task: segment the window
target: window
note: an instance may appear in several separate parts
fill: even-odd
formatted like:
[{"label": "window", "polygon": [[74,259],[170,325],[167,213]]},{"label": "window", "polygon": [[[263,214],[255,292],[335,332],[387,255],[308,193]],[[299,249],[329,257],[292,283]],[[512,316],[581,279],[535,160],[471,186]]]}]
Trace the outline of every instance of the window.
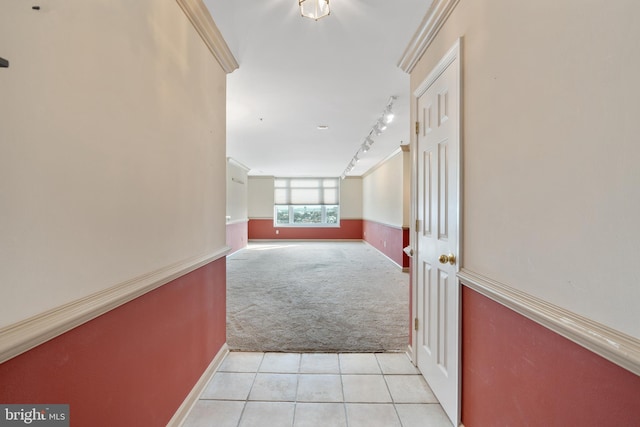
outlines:
[{"label": "window", "polygon": [[339,178],[276,178],[274,195],[275,207],[274,221],[276,226],[339,226]]}]

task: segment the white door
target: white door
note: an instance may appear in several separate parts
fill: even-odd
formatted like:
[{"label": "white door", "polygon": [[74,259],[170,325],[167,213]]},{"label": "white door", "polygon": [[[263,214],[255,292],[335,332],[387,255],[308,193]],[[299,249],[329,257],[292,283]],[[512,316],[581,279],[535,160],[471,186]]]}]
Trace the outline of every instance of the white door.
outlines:
[{"label": "white door", "polygon": [[454,425],[459,424],[459,284],[455,274],[458,270],[459,244],[460,92],[459,44],[455,45],[417,91],[417,117],[419,122],[416,152],[416,215],[415,266],[417,311],[416,350],[417,365]]}]

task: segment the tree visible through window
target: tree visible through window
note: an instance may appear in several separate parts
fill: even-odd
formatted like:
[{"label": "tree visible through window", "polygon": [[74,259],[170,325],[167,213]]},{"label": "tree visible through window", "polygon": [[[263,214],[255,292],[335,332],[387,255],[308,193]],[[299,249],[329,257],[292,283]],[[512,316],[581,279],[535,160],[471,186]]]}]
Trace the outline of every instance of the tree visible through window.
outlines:
[{"label": "tree visible through window", "polygon": [[275,226],[339,226],[339,178],[276,178],[274,198],[275,202]]}]

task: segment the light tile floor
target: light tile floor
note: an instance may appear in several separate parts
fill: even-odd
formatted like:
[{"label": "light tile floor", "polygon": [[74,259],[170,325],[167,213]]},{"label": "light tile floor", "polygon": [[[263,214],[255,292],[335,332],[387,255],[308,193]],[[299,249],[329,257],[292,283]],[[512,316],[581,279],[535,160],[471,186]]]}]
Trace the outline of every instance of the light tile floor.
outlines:
[{"label": "light tile floor", "polygon": [[330,353],[262,353],[232,352],[225,359],[185,421],[184,427],[424,427],[452,427],[450,422],[427,384],[404,353],[391,353],[338,354]]}]

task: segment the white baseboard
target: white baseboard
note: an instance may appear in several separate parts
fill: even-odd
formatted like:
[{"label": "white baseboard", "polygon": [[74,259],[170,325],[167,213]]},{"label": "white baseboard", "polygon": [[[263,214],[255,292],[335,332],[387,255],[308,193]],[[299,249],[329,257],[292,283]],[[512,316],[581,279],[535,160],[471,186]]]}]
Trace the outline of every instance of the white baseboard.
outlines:
[{"label": "white baseboard", "polygon": [[406,269],[391,258],[383,252],[367,241],[363,239],[362,241],[366,244],[368,245],[386,258],[391,262],[403,272],[408,273],[410,268],[406,268]]},{"label": "white baseboard", "polygon": [[413,353],[413,349],[411,345],[407,345],[406,353],[409,358],[414,365],[416,365],[416,361],[414,360]]},{"label": "white baseboard", "polygon": [[169,422],[168,422],[167,427],[178,427],[182,425],[188,416],[191,410],[198,400],[201,394],[229,352],[229,346],[225,343],[218,352],[202,375]]}]

